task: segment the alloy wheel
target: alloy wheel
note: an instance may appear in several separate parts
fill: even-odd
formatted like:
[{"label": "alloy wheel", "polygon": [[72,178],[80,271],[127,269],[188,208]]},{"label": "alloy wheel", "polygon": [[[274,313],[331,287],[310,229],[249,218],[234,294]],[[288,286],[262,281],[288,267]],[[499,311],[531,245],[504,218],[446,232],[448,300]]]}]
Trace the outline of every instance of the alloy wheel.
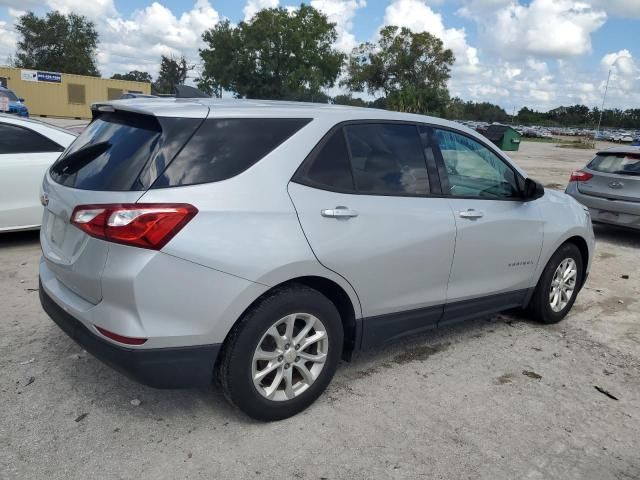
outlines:
[{"label": "alloy wheel", "polygon": [[577,276],[578,271],[576,261],[572,258],[565,258],[558,266],[552,278],[549,296],[549,302],[551,309],[555,312],[559,312],[563,310],[570,301],[576,288]]},{"label": "alloy wheel", "polygon": [[254,352],[252,363],[252,377],[255,388],[263,397],[275,401],[287,401],[299,396],[313,384],[320,374],[326,361],[329,347],[328,335],[324,325],[316,316],[306,313],[295,313],[286,316],[275,322],[263,335]]}]

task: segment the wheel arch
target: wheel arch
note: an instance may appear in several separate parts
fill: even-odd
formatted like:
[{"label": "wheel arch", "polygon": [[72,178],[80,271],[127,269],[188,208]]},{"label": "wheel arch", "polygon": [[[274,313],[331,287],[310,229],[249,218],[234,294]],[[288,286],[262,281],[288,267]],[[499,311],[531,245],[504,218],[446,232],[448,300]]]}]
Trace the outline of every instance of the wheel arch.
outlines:
[{"label": "wheel arch", "polygon": [[348,361],[351,359],[353,352],[359,348],[362,334],[361,330],[360,313],[360,304],[356,297],[357,305],[354,301],[345,288],[334,280],[329,278],[317,275],[307,275],[288,279],[270,287],[248,305],[242,313],[236,320],[230,330],[225,339],[225,344],[229,335],[236,325],[245,314],[266,298],[276,291],[292,285],[303,285],[319,292],[329,299],[335,306],[340,315],[344,331],[344,338],[342,355],[343,359]]},{"label": "wheel arch", "polygon": [[565,244],[572,244],[576,246],[580,252],[582,258],[583,268],[582,276],[581,276],[579,288],[580,289],[582,288],[586,280],[587,275],[586,274],[589,262],[590,254],[589,247],[585,239],[578,235],[574,235],[565,240],[558,248]]}]

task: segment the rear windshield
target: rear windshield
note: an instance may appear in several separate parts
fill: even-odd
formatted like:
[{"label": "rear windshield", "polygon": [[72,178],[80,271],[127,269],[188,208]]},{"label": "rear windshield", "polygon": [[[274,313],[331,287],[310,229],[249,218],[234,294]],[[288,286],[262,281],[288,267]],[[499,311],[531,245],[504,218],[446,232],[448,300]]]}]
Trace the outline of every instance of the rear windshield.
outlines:
[{"label": "rear windshield", "polygon": [[588,168],[595,171],[607,173],[634,175],[640,175],[640,153],[636,154],[628,153],[610,153],[604,152],[596,155],[596,157],[588,164]]},{"label": "rear windshield", "polygon": [[0,90],[0,96],[4,96],[8,97],[9,101],[15,102],[19,100],[17,96],[15,95],[13,91],[6,89],[2,89],[4,90]]},{"label": "rear windshield", "polygon": [[93,121],[78,137],[52,167],[50,172],[53,180],[66,186],[88,190],[115,191],[147,190],[203,120],[199,119],[165,119],[144,115],[117,112],[103,114]]},{"label": "rear windshield", "polygon": [[54,181],[73,188],[106,191],[126,191],[189,185],[219,181],[232,177],[244,171],[264,157],[310,121],[310,119],[194,119],[156,117],[129,113],[117,112],[102,114],[87,127],[53,166],[50,172]]},{"label": "rear windshield", "polygon": [[214,182],[228,179],[246,170],[259,161],[312,120],[297,118],[246,118],[242,119],[207,119],[169,166],[158,178],[152,188],[162,188]]}]

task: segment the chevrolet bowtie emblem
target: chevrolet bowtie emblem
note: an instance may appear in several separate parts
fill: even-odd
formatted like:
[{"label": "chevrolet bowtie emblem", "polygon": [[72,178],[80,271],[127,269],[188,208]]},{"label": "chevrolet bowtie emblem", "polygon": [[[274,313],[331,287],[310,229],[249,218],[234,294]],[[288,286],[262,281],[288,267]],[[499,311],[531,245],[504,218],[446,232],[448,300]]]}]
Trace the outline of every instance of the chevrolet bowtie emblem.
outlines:
[{"label": "chevrolet bowtie emblem", "polygon": [[49,198],[47,193],[45,192],[43,192],[40,196],[40,201],[42,205],[46,207],[47,206],[49,202]]}]

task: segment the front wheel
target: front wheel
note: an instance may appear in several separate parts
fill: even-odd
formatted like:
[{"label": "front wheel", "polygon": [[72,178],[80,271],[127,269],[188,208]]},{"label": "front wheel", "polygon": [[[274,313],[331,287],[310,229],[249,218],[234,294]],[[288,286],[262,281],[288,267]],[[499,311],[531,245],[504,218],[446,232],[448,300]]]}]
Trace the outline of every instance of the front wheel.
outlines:
[{"label": "front wheel", "polygon": [[528,309],[537,320],[547,324],[556,323],[563,319],[573,306],[582,282],[584,268],[581,254],[579,250],[574,244],[566,243],[559,248],[548,262],[537,285],[529,305]]},{"label": "front wheel", "polygon": [[269,421],[287,418],[305,409],[324,391],[334,374],[340,359],[343,341],[343,331],[340,316],[334,304],[320,292],[304,286],[291,286],[277,290],[248,311],[234,328],[226,341],[219,372],[222,388],[228,400],[248,415],[258,420]]}]

